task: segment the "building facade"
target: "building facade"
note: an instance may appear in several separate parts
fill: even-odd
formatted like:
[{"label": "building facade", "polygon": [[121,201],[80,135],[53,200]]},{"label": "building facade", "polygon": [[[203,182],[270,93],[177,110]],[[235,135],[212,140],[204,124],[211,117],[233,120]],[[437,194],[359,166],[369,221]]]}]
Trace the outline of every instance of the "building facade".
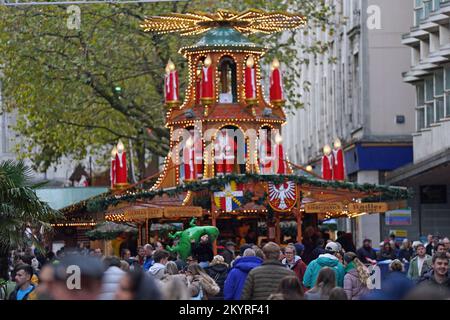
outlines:
[{"label": "building facade", "polygon": [[407,186],[413,189],[415,196],[411,203],[413,225],[407,230],[413,234],[426,235],[430,233],[441,236],[450,234],[450,0],[416,0],[414,4],[414,19],[409,32],[403,35],[402,43],[410,49],[411,53],[410,66],[403,75],[403,80],[416,90],[416,97],[414,104],[416,124],[413,135],[414,159],[412,164],[391,172],[387,177],[387,181],[392,184]]},{"label": "building facade", "polygon": [[[301,81],[308,80],[311,84],[310,90],[299,89],[306,107],[290,115],[283,134],[288,143],[289,157],[292,162],[307,165],[313,165],[315,171],[320,175],[322,150],[325,144],[331,145],[335,138],[340,138],[345,149],[345,162],[347,179],[359,183],[384,183],[386,173],[413,161],[412,140],[411,134],[414,130],[415,121],[414,108],[410,108],[414,100],[414,89],[403,82],[402,73],[409,65],[409,51],[401,42],[401,36],[410,28],[413,18],[414,0],[393,1],[389,0],[334,0],[330,3],[336,6],[336,19],[342,22],[333,37],[317,29],[317,37],[331,43],[331,50],[326,54],[316,57],[309,55],[298,58],[309,58],[310,64],[301,66]],[[370,238],[376,243],[384,238],[382,224],[384,216],[375,214],[339,221],[339,228],[353,233],[358,246],[364,238]],[[299,34],[296,43],[310,43],[316,40],[315,36]],[[335,62],[330,62],[331,58],[335,58]]]}]

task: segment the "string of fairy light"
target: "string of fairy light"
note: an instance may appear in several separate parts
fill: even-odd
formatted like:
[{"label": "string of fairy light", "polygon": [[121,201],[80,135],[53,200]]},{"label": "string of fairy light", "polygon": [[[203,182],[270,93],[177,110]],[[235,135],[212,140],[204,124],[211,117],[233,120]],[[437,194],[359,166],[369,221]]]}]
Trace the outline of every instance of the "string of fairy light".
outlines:
[{"label": "string of fairy light", "polygon": [[176,32],[182,35],[197,35],[206,32],[212,28],[226,24],[244,34],[263,33],[267,34],[289,30],[298,28],[306,25],[307,19],[304,15],[281,12],[267,12],[262,10],[250,9],[240,13],[228,10],[220,9],[214,14],[198,12],[195,13],[191,12],[183,14],[177,13],[172,13],[160,16],[154,16],[145,19],[141,26],[146,32],[151,31],[161,34],[172,33]]}]

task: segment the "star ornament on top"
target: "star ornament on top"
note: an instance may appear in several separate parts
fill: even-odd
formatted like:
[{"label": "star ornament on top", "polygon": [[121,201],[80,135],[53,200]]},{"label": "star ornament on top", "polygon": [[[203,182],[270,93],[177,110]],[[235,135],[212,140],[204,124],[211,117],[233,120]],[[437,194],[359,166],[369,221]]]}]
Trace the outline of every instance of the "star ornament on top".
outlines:
[{"label": "star ornament on top", "polygon": [[160,16],[153,16],[145,19],[141,26],[146,31],[152,31],[160,34],[177,32],[183,35],[195,35],[203,33],[213,28],[220,27],[232,27],[243,34],[264,33],[269,34],[298,28],[306,25],[306,17],[300,14],[292,14],[284,12],[267,12],[262,10],[250,9],[240,13],[224,9],[220,9],[215,13],[192,12],[183,14],[179,13],[172,13]]}]

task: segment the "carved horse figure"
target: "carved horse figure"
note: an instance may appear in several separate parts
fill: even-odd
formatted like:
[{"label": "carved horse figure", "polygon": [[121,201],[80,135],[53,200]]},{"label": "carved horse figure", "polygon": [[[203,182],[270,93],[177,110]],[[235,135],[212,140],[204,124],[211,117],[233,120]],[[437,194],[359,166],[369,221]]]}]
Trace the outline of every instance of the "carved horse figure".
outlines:
[{"label": "carved horse figure", "polygon": [[217,227],[211,226],[197,226],[195,222],[196,222],[195,216],[190,222],[190,228],[185,230],[176,232],[172,234],[168,234],[170,239],[179,239],[177,245],[172,247],[168,246],[166,247],[169,252],[176,252],[180,254],[181,259],[186,260],[191,254],[191,244],[194,240],[197,244],[203,235],[208,235],[212,242],[219,236],[219,231]]}]

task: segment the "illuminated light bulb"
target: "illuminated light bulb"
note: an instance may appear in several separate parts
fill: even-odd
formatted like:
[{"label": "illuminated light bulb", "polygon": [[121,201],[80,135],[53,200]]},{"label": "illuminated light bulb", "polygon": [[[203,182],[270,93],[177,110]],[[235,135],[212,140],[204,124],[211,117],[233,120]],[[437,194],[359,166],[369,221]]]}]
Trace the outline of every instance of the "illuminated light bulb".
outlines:
[{"label": "illuminated light bulb", "polygon": [[334,149],[338,149],[341,148],[342,145],[340,139],[338,138],[336,138],[333,144],[334,148]]},{"label": "illuminated light bulb", "polygon": [[117,152],[117,148],[118,147],[114,146],[111,152],[111,157],[114,158],[115,158],[118,151]]},{"label": "illuminated light bulb", "polygon": [[310,165],[309,164],[306,168],[307,173],[308,172],[312,172],[313,170],[312,166]]},{"label": "illuminated light bulb", "polygon": [[169,60],[166,67],[166,73],[168,69],[170,71],[168,72],[173,71],[175,70],[175,66],[173,62],[171,60],[170,58]]},{"label": "illuminated light bulb", "polygon": [[324,155],[328,156],[331,152],[331,148],[328,144],[323,147],[323,151]]},{"label": "illuminated light bulb", "polygon": [[276,144],[281,144],[283,140],[281,135],[278,133],[277,132],[275,139]]},{"label": "illuminated light bulb", "polygon": [[212,60],[209,54],[204,61],[204,63],[205,67],[209,67],[212,63]]},{"label": "illuminated light bulb", "polygon": [[274,58],[274,59],[271,66],[272,68],[272,70],[277,69],[280,67],[280,63],[278,59],[276,58]]},{"label": "illuminated light bulb", "polygon": [[122,153],[124,150],[124,145],[120,139],[117,145],[117,149],[118,153]]},{"label": "illuminated light bulb", "polygon": [[247,67],[252,68],[254,65],[254,60],[253,56],[249,56],[246,62]]}]

